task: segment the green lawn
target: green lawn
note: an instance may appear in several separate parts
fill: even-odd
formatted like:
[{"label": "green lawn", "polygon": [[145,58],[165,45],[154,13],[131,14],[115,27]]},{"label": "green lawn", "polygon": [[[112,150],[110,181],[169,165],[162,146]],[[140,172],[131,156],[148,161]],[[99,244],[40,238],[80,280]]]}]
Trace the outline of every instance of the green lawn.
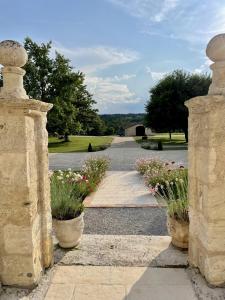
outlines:
[{"label": "green lawn", "polygon": [[107,148],[111,143],[113,138],[108,136],[70,136],[70,142],[65,142],[55,137],[49,137],[49,152],[52,153],[60,153],[81,152],[87,152],[88,147],[89,143],[91,143],[93,148],[93,150],[98,151],[103,150],[103,148]]},{"label": "green lawn", "polygon": [[[172,137],[170,141],[169,137],[169,133],[159,133],[152,136],[148,137],[148,141],[152,141],[155,142],[162,141],[163,144],[170,145],[177,145],[186,144],[185,137],[183,133],[172,133]],[[146,142],[146,140],[144,141],[142,141],[142,137],[137,137],[136,140],[139,143]]]}]

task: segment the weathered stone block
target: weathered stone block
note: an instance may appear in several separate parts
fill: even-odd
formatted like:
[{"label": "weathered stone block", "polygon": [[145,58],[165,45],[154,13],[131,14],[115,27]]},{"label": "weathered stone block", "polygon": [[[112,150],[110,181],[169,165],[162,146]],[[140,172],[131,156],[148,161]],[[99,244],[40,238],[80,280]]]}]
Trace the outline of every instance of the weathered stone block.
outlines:
[{"label": "weathered stone block", "polygon": [[188,104],[190,116],[189,117],[189,126],[190,130],[189,135],[190,142],[189,153],[189,199],[190,203],[189,252],[189,261],[191,265],[199,268],[210,284],[215,285],[222,285],[225,281],[225,277],[224,273],[225,267],[225,240],[224,236],[225,226],[225,204],[224,200],[225,190],[225,143],[223,139],[223,133],[225,129],[225,121],[224,117],[225,111],[225,97],[221,96],[207,96],[194,98]]}]

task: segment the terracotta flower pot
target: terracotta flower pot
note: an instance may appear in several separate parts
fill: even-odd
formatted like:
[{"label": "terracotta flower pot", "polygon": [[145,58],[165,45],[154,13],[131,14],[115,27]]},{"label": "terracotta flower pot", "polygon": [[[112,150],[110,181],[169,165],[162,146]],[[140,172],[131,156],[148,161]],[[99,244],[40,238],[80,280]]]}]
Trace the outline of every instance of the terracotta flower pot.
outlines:
[{"label": "terracotta flower pot", "polygon": [[63,248],[71,248],[77,246],[80,242],[84,227],[84,222],[83,218],[84,214],[83,212],[79,217],[69,220],[61,220],[53,219],[53,222],[55,230],[56,236],[59,242],[59,245]]},{"label": "terracotta flower pot", "polygon": [[177,247],[184,249],[187,249],[188,247],[189,229],[189,224],[188,222],[180,221],[177,220],[168,216],[167,219],[167,225],[168,231],[171,236],[172,240],[172,244]]}]

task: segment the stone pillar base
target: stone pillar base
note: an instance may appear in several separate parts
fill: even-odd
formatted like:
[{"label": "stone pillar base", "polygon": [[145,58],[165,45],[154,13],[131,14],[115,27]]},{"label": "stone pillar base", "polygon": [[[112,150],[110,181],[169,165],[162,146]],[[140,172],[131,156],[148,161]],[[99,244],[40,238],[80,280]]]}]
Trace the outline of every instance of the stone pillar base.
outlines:
[{"label": "stone pillar base", "polygon": [[46,128],[46,113],[51,108],[51,104],[41,102],[36,100],[14,99],[0,99],[0,207],[0,281],[5,285],[13,285],[25,287],[31,287],[37,284],[44,269],[50,265],[52,261],[51,209],[50,206],[50,194],[48,172],[48,140]]},{"label": "stone pillar base", "polygon": [[225,119],[225,96],[214,95],[199,97],[189,100],[186,104],[189,109],[189,148],[188,152],[189,168],[189,199],[190,207],[189,212],[190,216],[189,247],[189,263],[195,267],[198,267],[203,275],[210,284],[216,286],[224,285],[225,281],[225,199]]}]

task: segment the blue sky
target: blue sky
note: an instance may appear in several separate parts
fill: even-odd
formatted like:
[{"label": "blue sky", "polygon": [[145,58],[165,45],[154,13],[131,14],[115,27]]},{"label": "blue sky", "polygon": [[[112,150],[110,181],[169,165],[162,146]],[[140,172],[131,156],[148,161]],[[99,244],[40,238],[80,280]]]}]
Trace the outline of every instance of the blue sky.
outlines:
[{"label": "blue sky", "polygon": [[52,40],[54,49],[68,57],[75,69],[83,71],[86,75],[86,82],[89,90],[94,96],[100,113],[117,113],[144,112],[144,106],[149,96],[148,91],[165,74],[177,68],[192,72],[209,72],[209,61],[205,55],[206,45],[210,38],[219,33],[225,32],[225,0],[219,0],[37,0],[0,0],[1,15],[0,22],[0,40],[13,39],[22,42],[27,35],[37,42],[44,42]]}]

